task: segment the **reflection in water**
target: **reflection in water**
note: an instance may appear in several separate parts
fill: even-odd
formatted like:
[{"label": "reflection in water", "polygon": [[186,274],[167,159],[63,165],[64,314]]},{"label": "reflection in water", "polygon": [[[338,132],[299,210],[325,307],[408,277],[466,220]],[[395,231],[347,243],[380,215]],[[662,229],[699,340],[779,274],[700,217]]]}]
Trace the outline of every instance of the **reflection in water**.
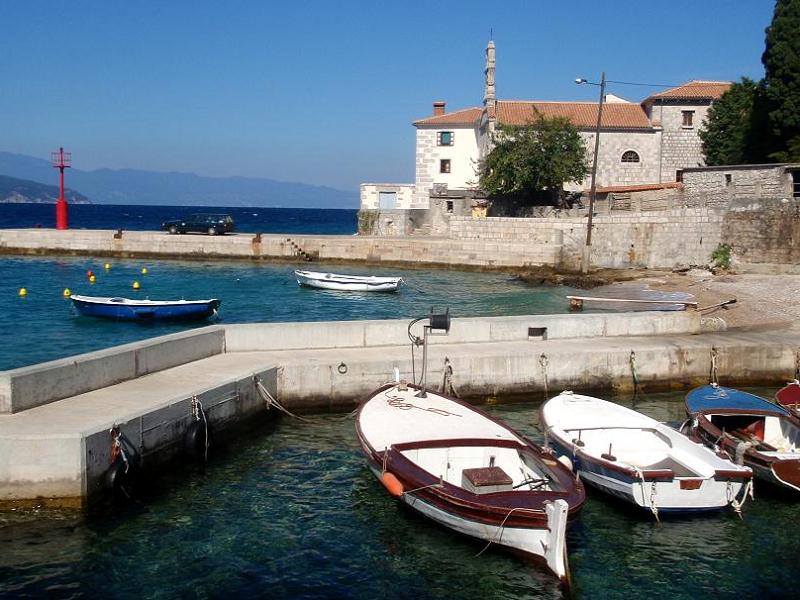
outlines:
[{"label": "reflection in water", "polygon": [[[221,454],[217,454],[205,472],[183,468],[159,478],[127,507],[95,509],[89,515],[54,511],[19,511],[0,513],[0,596],[111,596],[117,598],[173,598],[177,596],[296,598],[414,598],[429,599],[560,598],[564,595],[552,578],[517,557],[495,549],[475,557],[484,545],[434,525],[391,499],[369,472],[357,446],[352,417],[328,414],[310,416],[307,423],[283,419],[271,428],[245,434]],[[756,501],[745,504],[743,521],[730,512],[656,522],[649,516],[591,491],[581,516],[570,527],[567,538],[577,598],[689,598],[790,597],[795,589],[796,523],[800,515],[794,498],[762,492],[756,484]],[[538,441],[538,400],[489,405],[484,408]],[[677,423],[682,417],[682,393],[646,395],[636,407],[657,418]],[[768,397],[774,390],[752,390]]]}]

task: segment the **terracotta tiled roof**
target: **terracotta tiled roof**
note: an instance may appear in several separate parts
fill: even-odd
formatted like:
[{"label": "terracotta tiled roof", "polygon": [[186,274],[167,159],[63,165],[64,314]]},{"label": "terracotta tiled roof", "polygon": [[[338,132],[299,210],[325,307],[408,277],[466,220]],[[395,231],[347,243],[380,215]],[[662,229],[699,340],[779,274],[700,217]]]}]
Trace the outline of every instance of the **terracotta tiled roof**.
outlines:
[{"label": "terracotta tiled roof", "polygon": [[718,99],[731,87],[732,83],[725,81],[704,81],[694,80],[680,86],[663,91],[652,95],[643,101],[643,104],[660,99],[696,99],[714,100]]},{"label": "terracotta tiled roof", "polygon": [[[610,193],[631,192],[646,191],[664,189],[675,189],[683,187],[681,182],[666,182],[665,183],[647,184],[627,185],[600,187],[596,187],[596,193]],[[587,193],[591,191],[587,189],[583,191]]]},{"label": "terracotta tiled roof", "polygon": [[[595,129],[597,122],[598,103],[588,102],[555,102],[533,101],[497,101],[497,119],[499,124],[514,125],[522,125],[532,120],[534,108],[546,117],[567,117],[575,127],[581,129]],[[603,106],[602,128],[607,129],[653,129],[646,114],[640,105],[632,103],[608,103]]]},{"label": "terracotta tiled roof", "polygon": [[477,125],[480,119],[482,111],[481,107],[473,107],[436,116],[429,117],[418,120],[412,124],[416,125]]}]

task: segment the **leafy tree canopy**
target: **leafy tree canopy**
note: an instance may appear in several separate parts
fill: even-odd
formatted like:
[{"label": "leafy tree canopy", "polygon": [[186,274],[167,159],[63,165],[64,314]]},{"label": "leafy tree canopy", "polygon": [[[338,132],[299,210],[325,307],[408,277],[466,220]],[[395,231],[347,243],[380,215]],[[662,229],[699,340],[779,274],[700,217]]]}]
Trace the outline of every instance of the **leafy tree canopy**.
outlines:
[{"label": "leafy tree canopy", "polygon": [[753,137],[758,134],[760,128],[753,126],[754,107],[760,94],[763,94],[763,88],[749,78],[743,78],[741,82],[733,84],[729,90],[709,108],[704,127],[699,132],[706,163],[711,166],[749,163],[762,161],[764,156],[757,156],[759,145]]},{"label": "leafy tree canopy", "polygon": [[765,69],[765,77],[764,81],[767,95],[769,120],[774,138],[773,150],[769,157],[780,162],[800,160],[800,0],[777,0],[772,21],[766,32],[766,47],[761,59]]},{"label": "leafy tree canopy", "polygon": [[577,129],[565,117],[547,118],[534,110],[530,122],[521,126],[500,126],[492,138],[494,147],[479,166],[479,187],[490,196],[501,196],[514,195],[532,199],[543,191],[548,191],[554,200],[559,196],[565,182],[582,181],[588,173],[586,146]]}]

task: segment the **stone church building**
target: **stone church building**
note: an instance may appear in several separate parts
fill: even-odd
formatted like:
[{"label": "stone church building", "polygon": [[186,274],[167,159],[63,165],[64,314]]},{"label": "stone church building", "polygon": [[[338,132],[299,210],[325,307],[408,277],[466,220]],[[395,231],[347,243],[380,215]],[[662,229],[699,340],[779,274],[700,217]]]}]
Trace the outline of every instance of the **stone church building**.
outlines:
[{"label": "stone church building", "polygon": [[[531,120],[535,110],[547,117],[567,117],[584,138],[591,163],[599,102],[505,100],[497,99],[495,85],[495,44],[491,40],[486,48],[485,81],[482,105],[448,112],[445,102],[433,102],[433,115],[416,121],[416,171],[414,184],[380,184],[366,183],[361,185],[361,209],[427,209],[433,198],[471,199],[477,194],[477,166],[491,149],[491,136],[499,125],[523,125]],[[682,169],[704,166],[699,133],[710,105],[730,87],[731,82],[694,80],[677,87],[653,94],[637,104],[607,93],[604,101],[598,154],[597,183],[598,188],[672,183],[681,179]],[[589,177],[585,181],[566,185],[567,190],[578,191],[589,188]]]}]

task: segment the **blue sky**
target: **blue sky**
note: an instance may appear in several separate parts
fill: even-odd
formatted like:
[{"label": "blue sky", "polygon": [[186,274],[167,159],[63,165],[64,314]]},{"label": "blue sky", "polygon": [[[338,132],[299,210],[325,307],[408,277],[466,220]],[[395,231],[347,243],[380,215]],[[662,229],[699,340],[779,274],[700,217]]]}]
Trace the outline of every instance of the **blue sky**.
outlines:
[{"label": "blue sky", "polygon": [[[433,100],[445,100],[449,110],[478,105],[482,102],[484,49],[492,30],[497,49],[497,92],[500,99],[595,100],[598,89],[572,83],[578,75],[596,80],[604,69],[609,79],[634,82],[676,84],[692,79],[760,78],[763,74],[760,59],[774,4],[771,0],[635,1],[540,1],[336,2],[176,1],[14,2],[3,2],[3,58],[0,62],[0,150],[47,158],[60,145],[73,152],[74,165],[81,169],[120,168],[194,172],[213,176],[254,176],[355,190],[360,182],[413,182],[414,169],[414,120],[430,115]],[[609,92],[638,101],[656,89],[613,85]]]}]

